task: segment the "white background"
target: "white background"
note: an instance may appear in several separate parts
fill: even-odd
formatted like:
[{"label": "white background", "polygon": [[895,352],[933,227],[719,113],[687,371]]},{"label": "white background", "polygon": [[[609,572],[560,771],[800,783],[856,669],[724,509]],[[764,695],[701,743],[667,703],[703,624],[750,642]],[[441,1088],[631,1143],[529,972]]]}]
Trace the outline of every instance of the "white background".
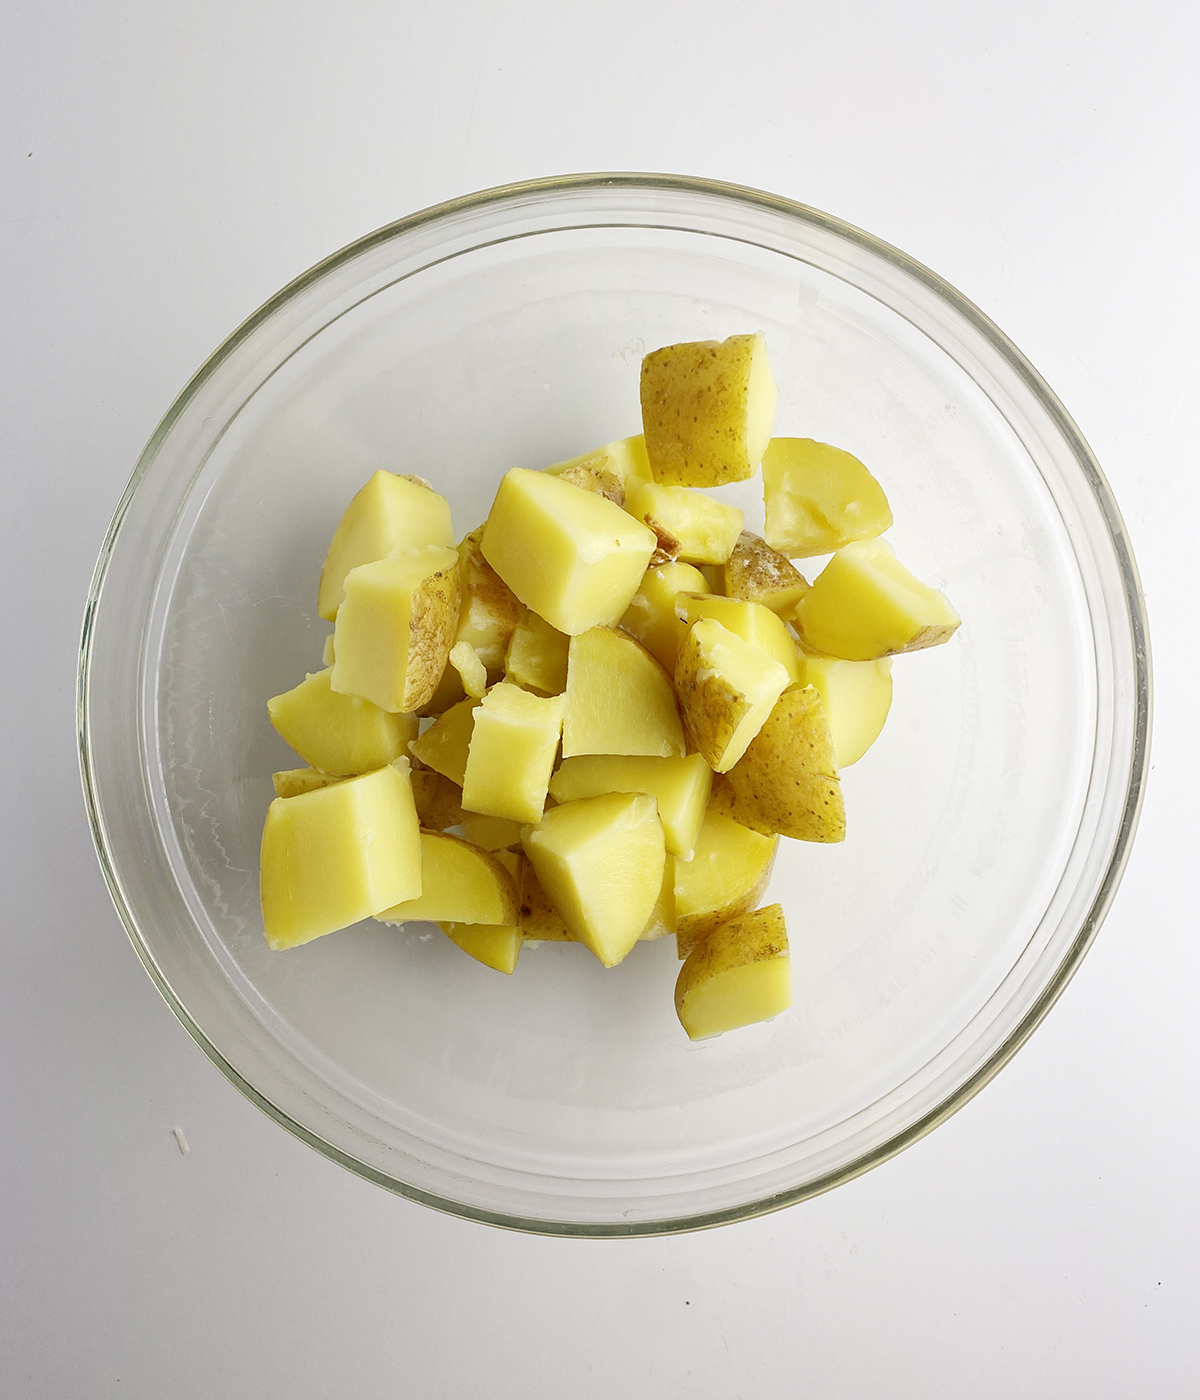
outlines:
[{"label": "white background", "polygon": [[[312,0],[16,0],[5,7],[2,71],[0,563],[5,613],[0,711],[0,1393],[6,1397],[522,1397],[659,1397],[691,1400],[1189,1397],[1197,1393],[1200,918],[1196,917],[1196,537],[1198,20],[1191,1],[1015,0],[1005,3],[608,0],[606,4]],[[899,246],[949,279],[999,323],[1049,379],[1100,456],[1131,530],[1150,609],[1157,687],[1153,766],[1139,840],[1116,904],[1093,950],[1047,1023],[996,1081],[946,1125],[892,1162],[829,1195],[756,1222],[674,1239],[596,1243],[520,1237],[436,1215],[358,1180],[286,1135],[226,1083],[176,1023],[136,961],[103,890],[83,814],[73,736],[75,647],[88,580],[110,515],[145,439],[199,362],[259,303],[314,261],[372,228],[441,199],[521,177],[595,168],[681,171],[752,184],[831,211]]]}]

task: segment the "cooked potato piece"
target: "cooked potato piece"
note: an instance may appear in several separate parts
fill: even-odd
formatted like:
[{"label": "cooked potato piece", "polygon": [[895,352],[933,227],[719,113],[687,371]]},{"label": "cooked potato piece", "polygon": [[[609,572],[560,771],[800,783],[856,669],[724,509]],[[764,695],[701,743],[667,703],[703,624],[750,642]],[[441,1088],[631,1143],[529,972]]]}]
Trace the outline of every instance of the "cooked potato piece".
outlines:
[{"label": "cooked potato piece", "polygon": [[412,755],[429,768],[441,774],[460,787],[463,782],[478,702],[468,697],[450,708],[408,746]]},{"label": "cooked potato piece", "polygon": [[331,632],[325,639],[323,644],[322,661],[323,667],[327,668],[332,667],[335,657],[334,640],[334,636]]},{"label": "cooked potato piece", "polygon": [[713,773],[701,754],[684,756],[652,757],[593,755],[565,758],[551,780],[549,792],[560,804],[612,792],[642,792],[655,797],[668,853],[690,860],[710,796]]},{"label": "cooked potato piece", "polygon": [[494,685],[475,712],[463,784],[463,805],[473,812],[523,822],[536,822],[542,818],[549,781],[562,730],[564,698],[540,698],[507,681]]},{"label": "cooked potato piece", "polygon": [[449,827],[459,825],[464,819],[461,788],[445,776],[431,769],[414,769],[410,775],[420,827],[434,831],[443,831]]},{"label": "cooked potato piece", "polygon": [[659,898],[654,907],[647,924],[639,936],[639,941],[654,941],[661,937],[677,934],[677,915],[675,901],[675,858],[669,854],[665,858],[662,883]]},{"label": "cooked potato piece", "polygon": [[626,491],[621,479],[600,467],[579,464],[556,473],[561,480],[603,496],[619,507],[624,507]]},{"label": "cooked potato piece", "polygon": [[449,939],[475,960],[488,967],[510,975],[515,969],[524,940],[517,926],[475,925],[443,921],[439,926]]},{"label": "cooked potato piece", "polygon": [[451,649],[448,660],[450,665],[459,675],[462,687],[466,695],[477,700],[482,698],[487,688],[487,670],[478,654],[470,644],[464,641],[458,641]]},{"label": "cooked potato piece", "polygon": [[604,497],[570,484],[551,474],[515,468],[503,477],[481,539],[482,554],[521,601],[562,633],[577,635],[596,625],[613,624],[622,616],[638,587],[656,543],[654,534]]},{"label": "cooked potato piece", "polygon": [[334,534],[321,575],[318,594],[319,616],[332,622],[344,597],[344,580],[350,569],[394,555],[428,546],[449,546],[454,544],[448,502],[420,478],[377,471],[350,502]]},{"label": "cooked potato piece", "polygon": [[849,660],[870,660],[933,646],[947,641],[961,623],[944,595],[919,581],[900,563],[891,547],[881,539],[849,544],[834,555],[797,608],[796,623],[805,649]]},{"label": "cooked potato piece", "polygon": [[762,461],[765,514],[764,536],[769,545],[790,557],[807,557],[830,553],[853,541],[874,538],[890,527],[894,518],[882,487],[860,461],[844,450],[808,439],[773,438],[765,450]]},{"label": "cooked potato piece", "polygon": [[707,593],[698,595],[681,593],[675,599],[675,612],[686,628],[702,618],[712,618],[740,638],[782,665],[787,672],[789,684],[799,684],[803,674],[801,653],[792,634],[779,616],[764,605]]},{"label": "cooked potato piece", "polygon": [[792,979],[786,926],[781,905],[775,904],[731,920],[718,927],[687,957],[680,970],[675,991],[675,1007],[680,1021],[691,1040],[703,1039],[772,1018],[792,1005]]},{"label": "cooked potato piece", "polygon": [[507,679],[539,694],[549,696],[563,694],[566,684],[569,638],[534,613],[527,611],[512,634],[505,662],[505,673]]},{"label": "cooked potato piece", "polygon": [[641,794],[611,794],[560,805],[548,811],[539,824],[525,828],[522,843],[546,894],[570,931],[608,968],[622,961],[647,927],[661,895],[666,855],[662,829],[653,799]]},{"label": "cooked potato piece", "polygon": [[709,341],[677,344],[654,351],[642,360],[641,401],[646,446],[654,481],[666,485],[713,487],[753,477],[769,440],[775,413],[777,393],[762,335],[736,335],[722,342]]},{"label": "cooked potato piece", "polygon": [[339,694],[331,690],[329,669],[311,674],[294,689],[271,698],[267,704],[269,720],[284,740],[311,766],[334,777],[364,773],[382,767],[406,753],[408,742],[416,737],[417,721],[414,715],[389,713],[361,698]]},{"label": "cooked potato piece", "polygon": [[714,590],[728,597],[759,603],[768,607],[782,618],[790,620],[798,603],[811,586],[790,561],[753,533],[743,532],[722,568]]},{"label": "cooked potato piece", "polygon": [[422,831],[420,836],[421,886],[419,894],[403,902],[396,902],[374,915],[381,923],[400,924],[411,921],[450,922],[471,924],[512,925],[516,922],[517,906],[516,890],[509,872],[494,856],[452,835]]},{"label": "cooked potato piece", "polygon": [[517,858],[516,880],[519,898],[519,924],[523,937],[530,942],[578,942],[563,920],[543,889],[532,864],[522,851]]},{"label": "cooked potato piece", "polygon": [[674,676],[680,643],[687,629],[675,614],[674,601],[678,592],[703,593],[709,591],[709,585],[700,571],[692,565],[668,562],[648,569],[621,620],[621,627],[633,636],[664,666],[670,676]]},{"label": "cooked potato piece", "polygon": [[276,798],[287,798],[341,781],[341,778],[329,775],[311,767],[304,767],[277,772],[271,775]]},{"label": "cooked potato piece", "polygon": [[261,900],[266,942],[273,951],[294,947],[353,924],[403,900],[414,898],[421,892],[421,858],[417,818],[408,777],[400,768],[390,766],[293,797],[275,799],[268,808],[261,848]]},{"label": "cooked potato piece", "polygon": [[350,571],[344,579],[345,595],[335,622],[335,661],[331,671],[331,686],[337,693],[360,696],[390,712],[413,712],[432,698],[442,677],[453,641],[459,609],[458,556],[451,548],[433,547],[363,565]]},{"label": "cooked potato piece", "polygon": [[755,828],[806,841],[835,842],[845,839],[845,810],[823,703],[814,685],[783,693],[739,762],[728,770],[727,777],[742,810],[752,815]]},{"label": "cooked potato piece", "polygon": [[465,698],[465,693],[459,673],[448,661],[438,685],[432,697],[424,704],[417,707],[416,713],[422,717],[438,717]]},{"label": "cooked potato piece", "polygon": [[744,518],[741,510],[683,486],[668,486],[650,482],[638,482],[631,488],[624,503],[627,512],[654,530],[661,550],[670,557],[695,564],[722,564],[728,559],[742,530]]},{"label": "cooked potato piece", "polygon": [[580,469],[602,476],[616,477],[626,492],[634,481],[652,479],[643,434],[632,437],[617,440],[579,456],[551,465],[545,469],[548,474],[559,475]]},{"label": "cooked potato piece", "polygon": [[484,850],[496,852],[512,847],[519,846],[522,823],[506,818],[487,816],[468,811],[463,813],[461,821],[465,839]]},{"label": "cooked potato piece", "polygon": [[719,924],[753,909],[767,888],[778,845],[778,838],[757,833],[716,810],[715,799],[705,816],[692,861],[675,863],[676,888],[677,952],[682,959]]},{"label": "cooked potato piece", "polygon": [[841,770],[858,761],[879,736],[889,713],[892,697],[892,662],[890,657],[872,661],[850,661],[814,654],[803,656],[804,684],[814,686],[820,694],[828,722],[836,767]]},{"label": "cooked potato piece", "polygon": [[510,639],[525,610],[513,593],[483,556],[479,546],[484,527],[480,526],[459,544],[461,601],[455,643],[469,645],[489,671],[502,669]]},{"label": "cooked potato piece", "polygon": [[786,668],[712,619],[703,618],[690,627],[682,646],[676,669],[676,686],[689,740],[716,772],[724,772],[738,761],[789,681]]},{"label": "cooked potato piece", "polygon": [[570,641],[562,736],[564,757],[581,754],[683,755],[686,751],[683,729],[669,677],[651,655],[631,637],[614,628],[596,627]]}]

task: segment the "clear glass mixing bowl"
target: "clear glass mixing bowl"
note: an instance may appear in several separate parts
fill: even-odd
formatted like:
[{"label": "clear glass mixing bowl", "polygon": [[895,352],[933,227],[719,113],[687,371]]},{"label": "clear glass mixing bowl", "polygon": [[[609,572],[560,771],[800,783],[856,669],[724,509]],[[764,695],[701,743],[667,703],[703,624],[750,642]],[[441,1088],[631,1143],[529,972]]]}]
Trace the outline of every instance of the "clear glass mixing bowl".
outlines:
[{"label": "clear glass mixing bowl", "polygon": [[[1150,690],[1144,612],[1126,534],[1098,465],[1064,409],[1014,346],[952,288],[897,251],[825,214],[757,192],[686,178],[620,175],[555,178],[482,193],[404,219],[342,250],[283,290],[229,338],[178,397],[139,462],[108,534],[87,607],[80,670],[80,740],[86,796],[103,870],[134,947],[177,1016],[221,1070],[277,1121],[337,1161],[401,1194],[471,1218],[542,1232],[629,1236],[709,1225],[766,1211],[825,1190],[880,1162],[943,1120],[990,1078],[1038,1024],[1077,966],[1110,902],[1130,846],[1146,768]],[[780,388],[777,431],[832,441],[864,459],[889,491],[900,558],[951,596],[964,621],[951,645],[896,660],[894,710],[876,747],[844,776],[849,838],[831,848],[784,841],[768,898],[786,906],[797,1004],[774,1022],[691,1045],[672,1013],[673,941],[645,945],[613,972],[570,945],[528,950],[509,979],[475,964],[438,933],[365,924],[283,955],[266,951],[257,906],[257,848],[273,770],[296,762],[268,724],[263,702],[318,666],[326,627],[314,614],[317,571],[347,499],[377,467],[420,473],[448,495],[460,534],[482,521],[499,476],[512,465],[538,467],[638,429],[638,361],[648,347],[764,330]],[[755,481],[724,492],[761,524],[760,486]]]}]

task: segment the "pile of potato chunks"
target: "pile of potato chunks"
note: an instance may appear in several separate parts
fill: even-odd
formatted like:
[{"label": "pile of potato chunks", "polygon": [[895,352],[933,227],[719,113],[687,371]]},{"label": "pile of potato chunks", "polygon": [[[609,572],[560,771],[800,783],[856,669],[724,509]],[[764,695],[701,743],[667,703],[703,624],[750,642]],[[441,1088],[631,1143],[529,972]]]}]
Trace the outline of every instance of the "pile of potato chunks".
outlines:
[{"label": "pile of potato chunks", "polygon": [[[278,773],[263,835],[261,885],[265,938],[272,949],[290,948],[372,916],[387,924],[431,920],[478,962],[510,974],[525,943],[549,940],[582,943],[606,968],[620,963],[639,941],[673,933],[682,962],[674,999],[681,1024],[693,1040],[773,1017],[792,1003],[788,939],[781,906],[760,907],[781,837],[832,843],[845,837],[839,769],[857,761],[881,731],[892,697],[890,656],[945,641],[959,624],[944,596],[914,579],[879,536],[893,521],[883,490],[860,461],[839,449],[805,439],[771,438],[777,395],[762,336],[738,335],[724,341],[671,345],[645,356],[640,380],[644,433],[539,471],[514,468],[503,477],[486,522],[455,546],[448,503],[423,479],[378,471],[352,500],[334,535],[319,582],[318,613],[335,624],[322,669],[267,704],[272,724],[309,766]],[[762,464],[766,538],[743,532],[743,512],[695,489],[750,479]],[[790,560],[833,554],[811,586]]]}]

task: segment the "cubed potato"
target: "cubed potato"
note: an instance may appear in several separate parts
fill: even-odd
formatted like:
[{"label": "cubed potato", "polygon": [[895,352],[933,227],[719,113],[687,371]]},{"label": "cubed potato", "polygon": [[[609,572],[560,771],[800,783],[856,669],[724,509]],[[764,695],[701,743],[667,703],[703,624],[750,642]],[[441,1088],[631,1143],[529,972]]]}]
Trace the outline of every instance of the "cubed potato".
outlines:
[{"label": "cubed potato", "polygon": [[666,485],[713,487],[753,477],[771,435],[778,393],[768,360],[766,345],[761,335],[736,335],[722,342],[709,341],[677,344],[657,350],[643,358],[641,374],[641,401],[645,442],[654,481]]},{"label": "cubed potato", "polygon": [[287,798],[341,781],[341,778],[329,775],[311,767],[302,767],[277,772],[272,775],[273,786],[276,798]]},{"label": "cubed potato", "polygon": [[494,685],[476,710],[463,782],[464,807],[480,814],[524,822],[536,822],[541,818],[563,725],[564,697],[542,698],[506,681]]},{"label": "cubed potato", "polygon": [[675,991],[675,1008],[682,1025],[691,1040],[703,1039],[771,1019],[792,1005],[792,982],[788,940],[782,906],[775,904],[723,923],[690,953],[680,969]]},{"label": "cubed potato", "polygon": [[525,612],[524,607],[484,557],[479,547],[484,527],[480,526],[463,540],[458,547],[460,566],[460,608],[455,643],[469,645],[487,670],[498,671],[503,667],[508,646],[513,632]]},{"label": "cubed potato", "polygon": [[655,532],[660,550],[671,558],[695,564],[723,564],[730,556],[742,530],[745,519],[741,510],[683,486],[669,486],[651,482],[638,482],[626,494],[625,509]]},{"label": "cubed potato", "polygon": [[344,597],[344,579],[351,569],[404,552],[429,546],[451,546],[453,541],[449,503],[420,478],[377,471],[350,502],[334,534],[322,570],[318,594],[319,616],[332,622]]},{"label": "cubed potato", "polygon": [[417,738],[411,741],[409,749],[413,756],[429,768],[441,774],[460,787],[463,783],[478,701],[466,698],[450,708]]},{"label": "cubed potato", "polygon": [[624,507],[626,493],[622,481],[616,476],[598,466],[590,465],[575,465],[555,474],[562,480],[588,491],[601,495],[619,507]]},{"label": "cubed potato", "polygon": [[639,936],[639,941],[653,941],[665,936],[675,936],[677,932],[677,916],[675,900],[675,857],[667,853],[664,865],[664,871],[660,894],[646,926]]},{"label": "cubed potato", "polygon": [[544,697],[562,694],[566,685],[569,638],[534,613],[527,611],[513,632],[505,660],[505,678]]},{"label": "cubed potato", "polygon": [[805,649],[848,660],[870,660],[929,647],[949,640],[961,622],[943,594],[916,579],[897,559],[891,547],[881,539],[850,544],[836,552],[797,608],[796,624]]},{"label": "cubed potato", "polygon": [[292,797],[275,799],[268,809],[261,846],[261,901],[266,942],[272,950],[291,948],[353,924],[421,893],[421,853],[417,817],[407,773],[390,765],[372,772]]},{"label": "cubed potato", "polygon": [[324,639],[322,655],[322,663],[323,667],[328,668],[332,667],[335,657],[334,636],[332,632]]},{"label": "cubed potato", "polygon": [[803,684],[814,685],[821,697],[829,727],[836,767],[841,770],[858,761],[880,735],[889,712],[893,694],[891,658],[868,661],[848,661],[812,653],[802,657],[804,670]]},{"label": "cubed potato", "polygon": [[658,662],[638,642],[620,630],[599,626],[570,640],[562,740],[564,757],[583,754],[683,755],[686,751],[683,729],[670,679]]},{"label": "cubed potato", "polygon": [[523,845],[544,890],[571,933],[608,968],[620,962],[638,941],[661,897],[666,851],[654,800],[642,794],[609,794],[553,807],[538,824],[523,831]]},{"label": "cubed potato", "polygon": [[499,925],[515,925],[517,914],[517,896],[512,878],[504,865],[492,855],[453,835],[423,831],[420,835],[421,887],[419,894],[403,902],[396,902],[375,915],[380,922],[391,924],[420,921]]},{"label": "cubed potato", "polygon": [[657,542],[653,532],[602,496],[581,489],[551,474],[515,468],[503,477],[480,541],[483,555],[520,600],[559,631],[575,636],[594,626],[616,623],[625,611],[640,582]]},{"label": "cubed potato", "polygon": [[712,771],[701,754],[685,756],[655,757],[592,755],[566,758],[551,779],[549,792],[557,802],[563,803],[613,792],[642,792],[655,797],[668,853],[690,861],[709,800],[712,783]]},{"label": "cubed potato", "polygon": [[433,547],[363,565],[350,571],[344,579],[345,595],[335,623],[335,660],[331,673],[331,686],[337,693],[361,696],[389,712],[413,712],[433,698],[442,677],[455,636],[459,607],[458,556],[452,548]]},{"label": "cubed potato", "polygon": [[482,698],[487,688],[488,677],[487,670],[478,654],[470,644],[464,641],[459,641],[451,648],[448,659],[449,665],[457,671],[465,695],[477,700]]},{"label": "cubed potato", "polygon": [[674,601],[678,592],[703,593],[711,590],[701,571],[692,565],[668,562],[648,569],[621,620],[621,627],[633,636],[662,664],[670,676],[674,675],[680,645],[687,629],[675,614]]},{"label": "cubed potato", "polygon": [[791,558],[829,554],[851,542],[876,537],[892,525],[892,512],[881,486],[862,463],[846,451],[808,439],[774,438],[767,446],[762,461],[765,514],[764,537],[770,546]]},{"label": "cubed potato", "polygon": [[698,836],[694,858],[689,862],[675,861],[676,888],[677,952],[682,959],[720,924],[753,909],[767,889],[778,845],[778,838],[754,832],[710,807]]},{"label": "cubed potato", "polygon": [[772,548],[758,536],[748,532],[743,532],[725,564],[713,590],[728,597],[759,603],[768,607],[784,619],[792,618],[796,606],[809,589],[809,583],[788,559]]},{"label": "cubed potato", "polygon": [[465,815],[461,803],[462,794],[460,787],[442,774],[430,769],[414,769],[411,774],[414,799],[421,828],[443,832],[446,828],[462,824]]},{"label": "cubed potato", "polygon": [[488,967],[510,975],[515,969],[524,940],[518,926],[475,925],[443,921],[439,926],[449,939],[475,960]]},{"label": "cubed potato", "polygon": [[757,830],[767,831],[800,840],[837,843],[845,838],[845,809],[828,724],[821,699],[814,685],[783,693],[738,763],[725,774],[739,802],[739,817],[744,814]]},{"label": "cubed potato", "polygon": [[545,469],[548,474],[559,475],[580,469],[602,476],[615,477],[627,493],[631,484],[639,480],[651,480],[651,473],[643,434],[617,440],[579,456],[551,465]]},{"label": "cubed potato", "polygon": [[543,889],[531,862],[522,850],[517,859],[516,879],[519,899],[519,924],[523,937],[529,942],[578,942],[575,936],[567,926]]},{"label": "cubed potato", "polygon": [[464,812],[462,818],[463,832],[465,839],[485,850],[494,852],[519,846],[522,823],[506,818],[486,816],[472,812]]},{"label": "cubed potato", "polygon": [[800,683],[803,672],[802,658],[794,637],[782,619],[765,605],[709,593],[699,594],[680,593],[676,596],[675,611],[686,629],[701,618],[712,618],[740,638],[782,665],[787,673],[789,685]]},{"label": "cubed potato", "polygon": [[360,697],[338,694],[331,689],[331,670],[313,673],[291,690],[271,698],[267,704],[269,720],[284,740],[311,766],[334,777],[364,773],[382,767],[406,753],[408,743],[416,737],[417,720],[414,715],[388,713]]},{"label": "cubed potato", "polygon": [[676,685],[688,738],[716,772],[725,772],[738,761],[790,680],[784,666],[710,618],[702,618],[690,628],[683,643],[676,669]]}]

